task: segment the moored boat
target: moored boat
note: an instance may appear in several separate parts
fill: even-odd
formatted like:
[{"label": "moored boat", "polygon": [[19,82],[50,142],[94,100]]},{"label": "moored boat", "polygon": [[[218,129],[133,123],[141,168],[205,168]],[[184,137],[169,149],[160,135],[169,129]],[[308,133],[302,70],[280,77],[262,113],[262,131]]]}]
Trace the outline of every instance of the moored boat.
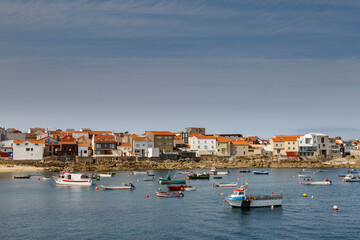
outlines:
[{"label": "moored boat", "polygon": [[188,175],[188,178],[191,179],[210,179],[210,174],[204,173],[192,173]]},{"label": "moored boat", "polygon": [[17,175],[12,177],[15,179],[28,179],[32,176],[30,175]]},{"label": "moored boat", "polygon": [[322,181],[318,181],[307,178],[304,183],[306,185],[330,185],[333,183],[327,178],[326,178]]},{"label": "moored boat", "polygon": [[68,185],[87,186],[91,186],[93,183],[93,179],[85,174],[86,173],[74,173],[66,172],[60,177],[54,178],[55,182],[60,185]]},{"label": "moored boat", "polygon": [[345,181],[343,182],[360,182],[360,176],[354,176],[353,174],[349,174],[345,176],[343,180]]},{"label": "moored boat", "polygon": [[253,173],[257,175],[268,175],[269,173],[269,171],[255,171],[254,169]]},{"label": "moored boat", "polygon": [[225,199],[233,208],[247,208],[264,207],[281,206],[282,204],[282,195],[273,195],[275,194],[267,195],[257,195],[255,196],[246,194],[247,188],[246,186],[241,186],[241,187],[234,190],[232,195],[231,195]]},{"label": "moored boat", "polygon": [[166,174],[168,175],[164,178],[159,178],[159,183],[164,184],[185,184],[186,182],[186,178],[180,179],[171,179],[171,174]]},{"label": "moored boat", "polygon": [[222,179],[222,177],[220,176],[214,176],[213,179]]},{"label": "moored boat", "polygon": [[180,185],[178,186],[167,186],[168,189],[172,191],[180,191],[180,190],[182,191],[188,188],[192,188],[192,186],[186,185]]},{"label": "moored boat", "polygon": [[302,177],[307,178],[311,176],[307,174],[306,174],[298,174],[298,177]]},{"label": "moored boat", "polygon": [[339,177],[346,177],[346,174],[341,174],[339,175],[337,176]]},{"label": "moored boat", "polygon": [[145,181],[155,181],[155,177],[153,175],[149,175],[145,177],[142,179]]},{"label": "moored boat", "polygon": [[184,195],[181,191],[177,192],[168,192],[160,191],[156,191],[157,198],[158,197],[170,198],[173,197],[184,197]]},{"label": "moored boat", "polygon": [[98,173],[97,176],[102,177],[111,177],[115,175],[115,172],[104,172],[102,173]]},{"label": "moored boat", "polygon": [[219,171],[215,168],[213,168],[207,172],[211,173],[209,174],[216,175],[228,175],[231,173],[228,171]]},{"label": "moored boat", "polygon": [[243,169],[238,171],[240,173],[249,173],[252,171],[249,169]]},{"label": "moored boat", "polygon": [[230,183],[216,183],[212,185],[215,187],[237,187],[238,183],[232,182]]},{"label": "moored boat", "polygon": [[148,171],[134,171],[131,173],[136,175],[137,174],[148,174]]},{"label": "moored boat", "polygon": [[134,190],[136,187],[131,183],[127,183],[129,184],[125,184],[118,186],[109,186],[101,185],[102,188],[103,186],[104,190]]},{"label": "moored boat", "polygon": [[360,172],[356,169],[351,169],[347,171],[349,172],[347,173],[358,173]]}]

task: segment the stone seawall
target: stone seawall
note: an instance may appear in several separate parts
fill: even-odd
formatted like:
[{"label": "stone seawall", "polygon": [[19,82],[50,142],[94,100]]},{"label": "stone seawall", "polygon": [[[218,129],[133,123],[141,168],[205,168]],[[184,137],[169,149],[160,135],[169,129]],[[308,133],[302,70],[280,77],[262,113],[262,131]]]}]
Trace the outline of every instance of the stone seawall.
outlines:
[{"label": "stone seawall", "polygon": [[66,161],[55,159],[48,159],[40,161],[26,160],[21,161],[7,160],[0,160],[0,164],[6,165],[6,164],[42,167],[49,171],[58,171],[66,168],[70,168],[75,171],[104,171],[127,170],[145,170],[152,169],[156,170],[189,169],[208,169],[215,167],[219,169],[226,168],[310,168],[360,168],[360,160],[348,158],[339,158],[328,161],[311,159],[300,160],[296,158],[274,159],[269,158],[241,159],[232,159],[228,157],[206,156],[202,156],[201,158],[193,159],[167,160],[161,160],[157,158],[151,160],[143,158],[136,159],[135,157],[120,160],[85,158],[78,159],[71,161]]}]

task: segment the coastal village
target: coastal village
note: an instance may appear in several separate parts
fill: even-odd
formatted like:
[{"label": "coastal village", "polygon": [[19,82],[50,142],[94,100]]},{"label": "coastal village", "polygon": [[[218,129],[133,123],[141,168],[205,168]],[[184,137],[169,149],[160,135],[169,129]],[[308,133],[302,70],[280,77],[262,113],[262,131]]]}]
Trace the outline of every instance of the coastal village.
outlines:
[{"label": "coastal village", "polygon": [[162,131],[147,131],[141,134],[125,132],[101,131],[84,128],[78,130],[70,129],[63,130],[59,129],[31,128],[26,132],[11,128],[0,127],[0,154],[1,160],[41,160],[48,159],[68,161],[81,161],[81,159],[106,159],[116,161],[135,159],[133,160],[146,159],[173,160],[186,159],[199,159],[205,156],[214,156],[231,160],[251,158],[273,158],[284,159],[289,158],[301,160],[306,159],[327,160],[347,156],[356,157],[360,155],[360,140],[344,140],[339,137],[333,137],[320,133],[309,133],[302,135],[276,135],[269,139],[262,139],[256,136],[244,136],[240,133],[226,134],[222,133],[214,134],[206,134],[206,128],[190,127],[178,132]]}]

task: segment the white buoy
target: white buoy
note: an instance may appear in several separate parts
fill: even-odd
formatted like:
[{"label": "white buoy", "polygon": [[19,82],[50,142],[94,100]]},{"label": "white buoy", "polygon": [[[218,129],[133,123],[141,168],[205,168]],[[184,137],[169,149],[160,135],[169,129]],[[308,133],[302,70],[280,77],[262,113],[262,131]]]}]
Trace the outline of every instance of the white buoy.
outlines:
[{"label": "white buoy", "polygon": [[274,208],[273,204],[271,207],[272,211]]},{"label": "white buoy", "polygon": [[333,210],[337,211],[338,210],[338,206],[336,204],[334,207],[333,205]]},{"label": "white buoy", "polygon": [[314,198],[314,196],[311,196],[311,198]]}]

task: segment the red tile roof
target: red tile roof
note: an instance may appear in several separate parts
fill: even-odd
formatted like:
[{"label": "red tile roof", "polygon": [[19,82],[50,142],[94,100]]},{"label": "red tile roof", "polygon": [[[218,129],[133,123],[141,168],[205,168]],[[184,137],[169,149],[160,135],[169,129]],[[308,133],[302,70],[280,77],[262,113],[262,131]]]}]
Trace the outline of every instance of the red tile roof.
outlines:
[{"label": "red tile roof", "polygon": [[95,142],[115,142],[115,137],[112,135],[97,135],[93,136]]},{"label": "red tile roof", "polygon": [[172,132],[168,131],[148,131],[154,134],[155,135],[165,135],[174,136],[174,134]]},{"label": "red tile roof", "polygon": [[123,142],[125,143],[121,143],[117,146],[124,147],[131,147],[131,143],[129,143]]},{"label": "red tile roof", "polygon": [[228,142],[231,140],[228,138],[217,138],[217,140],[216,138],[217,142]]},{"label": "red tile roof", "polygon": [[26,142],[35,143],[45,143],[43,141],[37,140],[25,140],[27,141],[23,140],[14,140],[13,143],[22,143]]},{"label": "red tile roof", "polygon": [[214,136],[203,136],[197,135],[199,136],[193,136],[196,137],[198,139],[216,139],[216,137]]},{"label": "red tile roof", "polygon": [[237,140],[233,140],[232,139],[231,144],[236,145],[247,145],[250,144],[246,141]]}]

